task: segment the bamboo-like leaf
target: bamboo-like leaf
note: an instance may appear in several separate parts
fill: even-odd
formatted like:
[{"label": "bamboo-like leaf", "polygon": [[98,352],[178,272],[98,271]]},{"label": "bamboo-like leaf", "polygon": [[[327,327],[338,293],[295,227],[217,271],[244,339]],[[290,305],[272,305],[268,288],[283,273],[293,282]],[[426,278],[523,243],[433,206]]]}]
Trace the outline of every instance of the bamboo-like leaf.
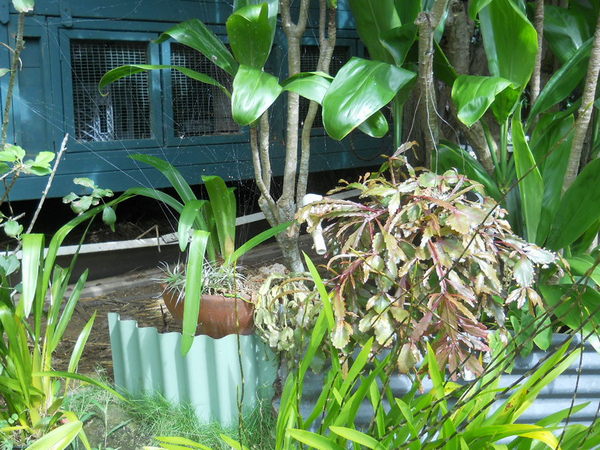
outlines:
[{"label": "bamboo-like leaf", "polygon": [[154,199],[158,201],[166,204],[172,208],[179,213],[181,213],[183,209],[183,204],[177,200],[173,197],[159,190],[154,188],[135,187],[127,190],[125,194],[135,195],[139,195]]},{"label": "bamboo-like leaf", "polygon": [[150,165],[160,171],[165,178],[167,178],[184,203],[194,200],[196,200],[196,197],[186,180],[176,168],[168,162],[162,159],[150,155],[142,154],[134,154],[129,157],[143,163]]},{"label": "bamboo-like leaf", "polygon": [[270,53],[272,46],[274,34],[274,23],[270,20],[268,12],[268,5],[265,3],[247,5],[233,12],[226,21],[227,32],[232,50],[236,59],[240,64],[260,69],[264,67]]},{"label": "bamboo-like leaf", "polygon": [[205,446],[189,439],[182,437],[178,437],[162,436],[160,437],[155,437],[156,440],[162,444],[164,443],[171,444],[177,444],[183,446],[186,448],[195,448],[203,450],[211,450],[210,447]]},{"label": "bamboo-like leaf", "polygon": [[181,347],[182,355],[186,355],[191,347],[197,326],[199,313],[201,304],[201,298],[203,282],[203,271],[204,257],[210,233],[202,230],[195,230],[192,235],[188,255],[188,259],[186,269],[185,294],[184,312]]},{"label": "bamboo-like leaf", "polygon": [[357,127],[368,119],[393,99],[401,89],[407,88],[415,79],[416,74],[383,62],[371,61],[354,57],[342,67],[334,79],[323,100],[323,120],[326,131],[334,139],[341,140]]},{"label": "bamboo-like leaf", "polygon": [[83,427],[83,423],[80,420],[62,425],[46,434],[36,441],[27,447],[27,450],[63,450],[75,439]]},{"label": "bamboo-like leaf", "polygon": [[600,159],[596,159],[589,163],[585,167],[562,197],[558,210],[561,214],[556,214],[547,242],[548,247],[555,250],[561,249],[571,244],[600,219],[600,176]]},{"label": "bamboo-like leaf", "polygon": [[196,225],[201,225],[197,228],[209,232],[207,228],[201,213],[202,209],[207,205],[207,200],[193,200],[186,203],[181,212],[178,224],[178,230],[177,230],[179,246],[182,253],[187,248],[190,230]]},{"label": "bamboo-like leaf", "polygon": [[241,65],[233,81],[232,110],[233,117],[236,122],[243,126],[252,124],[273,104],[283,89],[279,84],[277,78],[267,73],[255,68],[249,66]]},{"label": "bamboo-like leaf", "polygon": [[95,320],[96,314],[95,310],[91,317],[83,328],[78,337],[74,347],[71,354],[68,367],[68,372],[76,372],[78,368],[79,361],[92,329]]},{"label": "bamboo-like leaf", "polygon": [[[88,270],[85,270],[75,285],[59,319],[49,344],[49,352],[52,353],[57,347],[60,342],[67,327],[71,320],[73,313],[81,295],[83,289],[87,280]],[[54,301],[61,305],[62,299],[55,298]],[[69,281],[66,276],[63,282],[66,288],[66,286]],[[67,275],[71,275],[68,271]]]},{"label": "bamboo-like leaf", "polygon": [[105,91],[108,85],[123,78],[128,77],[137,73],[155,70],[160,70],[169,69],[178,71],[190,78],[203,83],[215,86],[221,89],[227,96],[231,96],[231,93],[220,83],[212,77],[185,67],[172,65],[159,65],[137,64],[135,65],[126,65],[115,68],[104,74],[100,80],[98,87],[100,91],[103,95],[108,95],[108,91]]},{"label": "bamboo-like leaf", "polygon": [[228,188],[223,179],[217,176],[203,176],[202,179],[208,194],[213,217],[215,222],[221,254],[225,260],[229,260],[235,249],[236,211],[236,199],[232,188]]},{"label": "bamboo-like leaf", "polygon": [[198,51],[215,64],[234,77],[239,65],[224,44],[213,32],[208,29],[204,23],[197,19],[192,19],[176,25],[162,34],[155,42],[160,43],[172,38],[178,42],[194,49]]},{"label": "bamboo-like leaf", "polygon": [[519,191],[521,199],[521,205],[526,227],[528,241],[532,242],[536,242],[538,228],[540,221],[544,191],[544,182],[525,138],[520,117],[520,109],[514,116],[512,122],[512,132],[514,151],[514,157],[516,173],[519,180]]},{"label": "bamboo-like leaf", "polygon": [[23,292],[21,298],[19,308],[22,312],[24,317],[28,317],[30,313],[36,298],[36,291],[38,287],[38,282],[42,258],[42,253],[44,249],[44,234],[22,234],[23,255],[21,267]]},{"label": "bamboo-like leaf", "polygon": [[513,436],[522,436],[541,441],[545,443],[554,449],[558,447],[558,439],[553,435],[551,431],[547,430],[541,426],[528,424],[502,424],[500,425],[494,425],[477,427],[464,433],[463,437],[467,442],[474,441],[479,438],[493,437],[494,441],[499,440]]},{"label": "bamboo-like leaf", "polygon": [[303,97],[321,104],[325,95],[331,84],[332,77],[322,72],[301,72],[285,80],[281,84],[283,90],[294,92]]},{"label": "bamboo-like leaf", "polygon": [[220,434],[220,438],[228,445],[234,450],[248,450],[248,447],[247,447],[239,442],[224,434]]},{"label": "bamboo-like leaf", "polygon": [[515,85],[524,88],[528,83],[534,68],[537,49],[537,34],[533,26],[521,10],[510,0],[493,0],[479,11],[480,24],[489,70],[492,76],[501,77],[510,81]]},{"label": "bamboo-like leaf", "polygon": [[95,386],[104,390],[110,393],[125,403],[129,402],[129,400],[110,386],[96,379],[83,375],[71,372],[53,370],[53,371],[38,372],[34,372],[32,375],[36,377],[42,377],[46,376],[58,378],[65,378],[77,380]]},{"label": "bamboo-like leaf", "polygon": [[497,95],[511,85],[510,81],[500,77],[473,76],[471,75],[460,75],[455,81],[452,88],[452,99],[457,106],[458,113],[457,116],[464,124],[470,127],[482,117],[495,100]]},{"label": "bamboo-like leaf", "polygon": [[225,264],[235,264],[237,260],[241,257],[246,253],[267,240],[286,230],[290,226],[292,222],[285,222],[287,223],[280,224],[274,227],[268,229],[251,238],[238,248],[226,259]]},{"label": "bamboo-like leaf", "polygon": [[308,431],[296,429],[289,429],[287,432],[289,435],[298,441],[319,450],[343,450],[343,448],[337,444],[331,439],[327,437]]},{"label": "bamboo-like leaf", "polygon": [[333,330],[335,325],[333,307],[331,302],[331,298],[320,275],[311,259],[309,258],[307,254],[304,254],[304,258],[312,278],[319,293],[326,319],[329,331]]},{"label": "bamboo-like leaf", "polygon": [[567,62],[561,66],[559,70],[555,72],[546,84],[531,109],[528,120],[528,126],[536,116],[546,111],[553,106],[564,100],[571,94],[584,78],[587,72],[588,62],[592,46],[593,40],[591,39],[582,44]]},{"label": "bamboo-like leaf", "polygon": [[354,429],[345,427],[334,426],[330,426],[330,430],[336,434],[352,442],[371,449],[383,449],[384,447],[374,438],[364,433]]}]

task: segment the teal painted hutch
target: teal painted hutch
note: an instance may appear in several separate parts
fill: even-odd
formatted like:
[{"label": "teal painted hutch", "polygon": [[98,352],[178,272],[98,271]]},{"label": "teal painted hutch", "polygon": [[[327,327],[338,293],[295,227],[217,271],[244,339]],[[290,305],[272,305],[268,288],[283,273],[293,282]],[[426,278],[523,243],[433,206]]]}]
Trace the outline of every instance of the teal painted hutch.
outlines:
[{"label": "teal painted hutch", "polygon": [[[206,60],[186,47],[170,42],[155,44],[150,42],[175,23],[194,17],[200,18],[218,34],[225,35],[224,23],[231,10],[231,1],[210,0],[37,0],[34,13],[26,18],[26,41],[10,121],[9,140],[34,153],[43,150],[57,151],[66,132],[70,135],[67,149],[49,195],[57,198],[77,189],[71,179],[80,176],[90,177],[100,186],[119,192],[133,186],[166,187],[165,180],[156,172],[128,158],[129,154],[141,152],[165,158],[178,167],[191,183],[199,183],[202,174],[218,174],[229,180],[253,178],[248,130],[239,127],[232,121],[228,102],[222,93],[168,70],[136,75],[113,85],[107,98],[98,94],[97,83],[102,74],[116,66],[129,63],[176,64],[190,67],[229,82]],[[313,132],[312,171],[321,171],[378,164],[378,155],[389,149],[389,141],[373,139],[356,132],[340,143],[329,139],[318,122]],[[364,52],[353,26],[352,17],[341,1],[338,16],[338,38],[332,69],[336,70],[352,55],[362,56]],[[34,199],[40,197],[47,178],[23,177],[11,193],[11,200]],[[10,0],[0,0],[0,41],[13,45],[17,16],[10,6]],[[272,71],[285,75],[285,40],[278,34],[269,64]],[[315,56],[317,32],[314,19],[304,43],[303,62],[306,70],[311,70],[310,62]],[[272,135],[276,143],[283,140],[283,101],[279,100],[273,114],[274,122]],[[9,51],[4,47],[0,51],[0,67],[9,67]],[[282,149],[278,149],[273,166],[276,175],[282,168]],[[0,79],[2,101],[4,105],[8,81],[7,75]]]}]

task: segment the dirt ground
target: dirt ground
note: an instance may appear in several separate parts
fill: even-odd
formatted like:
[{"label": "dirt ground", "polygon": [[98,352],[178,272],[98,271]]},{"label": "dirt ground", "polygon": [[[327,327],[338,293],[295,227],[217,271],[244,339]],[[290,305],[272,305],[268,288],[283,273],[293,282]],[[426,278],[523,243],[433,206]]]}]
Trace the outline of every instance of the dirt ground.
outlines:
[{"label": "dirt ground", "polygon": [[[81,298],[76,308],[62,343],[56,354],[56,368],[61,370],[67,367],[73,346],[81,330],[95,312],[96,316],[90,336],[79,364],[79,373],[93,375],[101,368],[112,380],[112,363],[107,316],[109,312],[119,313],[122,318],[137,320],[140,326],[156,327],[161,332],[181,330],[178,324],[174,321],[162,302],[160,285],[152,279],[158,275],[158,271],[152,272],[144,271],[137,273],[129,274],[120,287],[105,289],[109,291],[101,295],[91,295],[95,290],[87,290],[87,296]],[[90,284],[98,286],[103,280]]]}]

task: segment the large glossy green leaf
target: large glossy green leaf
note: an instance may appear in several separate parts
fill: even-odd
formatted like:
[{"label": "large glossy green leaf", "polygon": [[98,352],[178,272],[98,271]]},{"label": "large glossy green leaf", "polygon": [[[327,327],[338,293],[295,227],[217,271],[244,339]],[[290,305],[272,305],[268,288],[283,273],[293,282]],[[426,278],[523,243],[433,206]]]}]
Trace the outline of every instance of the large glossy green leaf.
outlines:
[{"label": "large glossy green leaf", "polygon": [[107,95],[107,92],[103,92],[108,85],[118,80],[132,75],[138,73],[153,70],[172,69],[180,72],[186,76],[200,82],[215,86],[221,89],[226,95],[231,96],[230,92],[225,87],[212,77],[185,67],[170,65],[156,65],[141,64],[137,65],[124,65],[111,70],[103,75],[98,86],[100,91]]},{"label": "large glossy green leaf", "polygon": [[202,179],[208,194],[212,213],[215,223],[221,255],[224,259],[228,260],[235,250],[236,210],[236,200],[233,188],[228,188],[222,178],[218,176],[203,176]]},{"label": "large glossy green leaf", "polygon": [[587,275],[600,287],[600,266],[597,266],[593,257],[585,254],[567,258],[567,262],[569,263],[572,273],[576,275],[581,276]]},{"label": "large glossy green leaf", "polygon": [[380,138],[386,136],[389,130],[389,125],[386,118],[381,111],[377,111],[374,115],[358,126],[359,130],[371,137]]},{"label": "large glossy green leaf", "polygon": [[500,77],[473,76],[471,75],[460,75],[453,84],[451,96],[457,107],[457,118],[470,127],[482,117],[494,101],[497,95],[511,85],[510,81]]},{"label": "large glossy green leaf", "polygon": [[380,37],[381,44],[391,57],[394,64],[400,66],[403,64],[409,52],[416,40],[417,32],[417,26],[413,23],[410,23],[394,28],[384,32]]},{"label": "large glossy green leaf", "polygon": [[31,311],[35,299],[42,259],[42,253],[44,249],[44,234],[22,234],[23,253],[21,266],[22,282],[22,293],[19,308],[23,313],[24,317],[28,317]]},{"label": "large glossy green leaf", "polygon": [[544,112],[553,106],[567,98],[583,80],[587,72],[588,62],[593,42],[591,38],[582,44],[569,60],[556,72],[553,75],[541,91],[539,96],[530,111],[528,122],[530,122],[539,114]]},{"label": "large glossy green leaf", "polygon": [[281,84],[283,90],[294,92],[303,97],[321,104],[326,93],[330,86],[333,79],[331,76],[322,72],[301,72],[285,80]]},{"label": "large glossy green leaf", "polygon": [[521,206],[525,222],[527,237],[528,242],[536,242],[537,231],[540,221],[544,190],[544,183],[538,167],[525,138],[522,124],[520,118],[520,110],[513,116],[512,125],[512,133],[514,158],[516,173],[519,182],[518,186],[521,199]]},{"label": "large glossy green leaf", "polygon": [[181,349],[182,355],[186,355],[189,351],[192,345],[198,322],[198,317],[201,305],[201,298],[203,283],[203,271],[204,257],[208,241],[210,237],[210,233],[202,230],[194,230],[192,236],[188,253],[188,259],[186,267],[185,294],[184,312],[182,332]]},{"label": "large glossy green leaf", "polygon": [[544,37],[547,41],[554,55],[563,63],[569,60],[582,45],[586,41],[591,38],[591,34],[587,22],[581,10],[561,8],[553,5],[545,5],[544,10]]},{"label": "large glossy green leaf", "polygon": [[556,250],[566,247],[572,243],[585,232],[589,227],[600,219],[600,172],[600,158],[588,163],[562,197],[546,245],[550,248]]},{"label": "large glossy green leaf", "polygon": [[395,63],[393,56],[383,44],[382,37],[386,33],[393,29],[400,27],[402,23],[397,11],[394,0],[350,0],[350,7],[356,22],[356,28],[362,41],[369,52],[369,56],[374,60],[386,62],[391,64]]},{"label": "large glossy green leaf", "polygon": [[536,126],[531,141],[531,148],[535,158],[541,168],[541,172],[544,183],[544,193],[542,205],[542,213],[537,234],[537,239],[539,243],[545,242],[555,215],[558,210],[566,170],[570,153],[573,131],[574,119],[572,115],[556,118],[543,116]]},{"label": "large glossy green leaf", "polygon": [[274,36],[274,24],[270,21],[268,11],[268,5],[265,3],[257,5],[248,5],[235,11],[227,20],[226,25],[228,35],[231,47],[237,61],[241,64],[260,69],[265,65],[271,50]]},{"label": "large glossy green leaf", "polygon": [[[423,10],[422,1],[420,0],[395,0],[396,9],[399,16],[402,24],[413,24],[415,21],[419,13]],[[372,3],[378,4],[379,2],[376,0],[371,0]]]},{"label": "large glossy green leaf", "polygon": [[204,23],[197,19],[192,19],[176,25],[163,33],[155,42],[159,43],[163,42],[170,38],[174,39],[178,42],[194,49],[198,51],[215,64],[233,76],[237,72],[238,64],[233,57],[224,44],[213,32],[208,29]]},{"label": "large glossy green leaf", "polygon": [[252,67],[241,65],[238,70],[233,83],[232,110],[233,117],[236,122],[243,126],[252,124],[273,104],[283,89],[279,84],[277,78],[267,73]]},{"label": "large glossy green leaf", "polygon": [[352,58],[337,74],[323,100],[323,118],[324,126],[328,134],[335,139],[340,140],[391,101],[400,90],[407,87],[415,80],[416,74],[383,62],[366,60],[359,58]]},{"label": "large glossy green leaf", "polygon": [[533,71],[537,49],[537,34],[534,27],[520,9],[510,0],[494,0],[479,11],[480,24],[489,70],[491,75],[507,79],[523,89],[527,84]]},{"label": "large glossy green leaf", "polygon": [[160,171],[163,176],[169,181],[184,203],[189,201],[196,200],[196,197],[186,180],[176,168],[168,162],[162,159],[149,155],[137,153],[129,157],[135,160],[150,165]]},{"label": "large glossy green leaf", "polygon": [[279,0],[234,0],[234,4],[233,11],[236,12],[241,9],[249,5],[255,5],[268,4],[268,12],[269,22],[271,27],[271,31],[272,35],[270,39],[273,43],[273,39],[277,26],[277,18],[279,10]]}]

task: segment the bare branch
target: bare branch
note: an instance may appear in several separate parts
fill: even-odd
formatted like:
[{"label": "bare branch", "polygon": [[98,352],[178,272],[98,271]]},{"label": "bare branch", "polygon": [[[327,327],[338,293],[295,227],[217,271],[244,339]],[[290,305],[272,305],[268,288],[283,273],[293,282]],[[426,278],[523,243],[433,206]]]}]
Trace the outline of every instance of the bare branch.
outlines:
[{"label": "bare branch", "polygon": [[37,206],[32,219],[27,229],[26,233],[31,233],[40,213],[46,198],[53,182],[55,176],[58,170],[58,167],[62,159],[63,155],[67,149],[67,142],[69,136],[67,132],[64,137],[61,144],[60,149],[57,155],[51,172],[48,179],[46,186],[40,199]]},{"label": "bare branch", "polygon": [[[260,153],[258,141],[258,130],[254,127],[250,129],[250,144],[251,148],[253,165],[255,174],[255,180],[260,193],[263,200],[270,211],[274,215],[273,211],[277,211],[277,206],[263,180],[262,166],[260,160]],[[265,209],[261,208],[265,214],[266,215]]]}]

